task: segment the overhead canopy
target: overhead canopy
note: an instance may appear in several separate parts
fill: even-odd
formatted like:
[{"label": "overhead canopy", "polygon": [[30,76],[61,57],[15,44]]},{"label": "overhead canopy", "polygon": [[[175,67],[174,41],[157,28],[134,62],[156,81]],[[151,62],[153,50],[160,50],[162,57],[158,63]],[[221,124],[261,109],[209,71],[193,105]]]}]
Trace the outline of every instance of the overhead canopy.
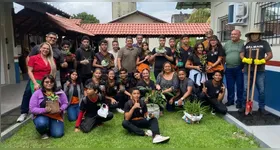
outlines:
[{"label": "overhead canopy", "polygon": [[211,2],[178,2],[176,6],[176,9],[191,9],[206,8],[211,8]]},{"label": "overhead canopy", "polygon": [[205,34],[205,31],[211,26],[207,23],[153,23],[148,24],[122,23],[109,23],[107,24],[81,24],[81,27],[92,32],[92,34],[96,35],[111,36],[122,36],[129,35],[134,36],[138,34],[140,34],[146,36],[160,36],[158,35],[175,36],[185,34],[187,34],[191,36],[201,36]]}]

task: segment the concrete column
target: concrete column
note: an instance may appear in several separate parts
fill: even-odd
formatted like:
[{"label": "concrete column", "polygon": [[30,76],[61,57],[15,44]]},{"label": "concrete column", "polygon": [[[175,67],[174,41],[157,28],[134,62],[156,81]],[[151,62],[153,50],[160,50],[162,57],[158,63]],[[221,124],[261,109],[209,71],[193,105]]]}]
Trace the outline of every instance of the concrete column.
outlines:
[{"label": "concrete column", "polygon": [[[1,19],[1,30],[0,34],[1,38],[1,50],[2,48],[1,57],[1,61],[3,60],[3,66],[1,62],[1,83],[8,84],[15,84],[16,82],[15,68],[14,61],[14,35],[13,30],[12,13],[13,3],[11,2],[7,2],[5,3],[0,3]],[[4,78],[2,77],[3,74]],[[4,73],[4,74],[2,73],[3,71]],[[5,80],[3,81],[2,81],[3,79]]]}]

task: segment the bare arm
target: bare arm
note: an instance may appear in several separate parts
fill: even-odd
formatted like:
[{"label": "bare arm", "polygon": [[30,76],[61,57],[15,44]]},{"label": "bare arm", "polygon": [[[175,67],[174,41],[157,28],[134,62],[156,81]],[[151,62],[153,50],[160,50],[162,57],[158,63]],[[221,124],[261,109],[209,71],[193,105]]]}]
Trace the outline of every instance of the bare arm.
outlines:
[{"label": "bare arm", "polygon": [[240,55],[241,61],[244,57],[244,52],[241,52]]},{"label": "bare arm", "polygon": [[165,54],[164,57],[170,61],[172,62],[173,60],[173,56],[169,56]]},{"label": "bare arm", "polygon": [[118,66],[119,71],[120,70],[122,66],[121,65],[121,58],[118,58],[117,60]]},{"label": "bare arm", "polygon": [[182,97],[182,99],[185,99],[191,95],[192,91],[192,86],[188,86],[187,91]]},{"label": "bare arm", "polygon": [[273,53],[272,52],[268,52],[266,53],[267,55],[265,58],[266,61],[268,61],[272,59],[273,57]]},{"label": "bare arm", "polygon": [[222,101],[224,97],[225,93],[225,87],[223,83],[222,85],[222,92],[220,92],[217,99],[218,101]]},{"label": "bare arm", "polygon": [[97,60],[98,59],[94,58],[92,66],[98,68],[103,68],[103,66],[98,64],[97,65]]},{"label": "bare arm", "polygon": [[137,65],[139,65],[145,61],[147,60],[145,59],[144,58],[141,62],[140,59],[141,58],[137,57],[136,64]]},{"label": "bare arm", "polygon": [[217,60],[211,67],[214,67],[221,63],[223,57],[219,56]]},{"label": "bare arm", "polygon": [[37,83],[35,77],[34,79],[33,71],[33,67],[28,66],[28,73],[29,77],[34,84]]},{"label": "bare arm", "polygon": [[200,67],[198,66],[194,66],[190,60],[187,60],[186,65],[185,63],[185,68],[190,69],[198,69]]},{"label": "bare arm", "polygon": [[125,118],[125,120],[130,120],[135,109],[136,108],[132,107],[129,112],[127,112],[124,114]]}]

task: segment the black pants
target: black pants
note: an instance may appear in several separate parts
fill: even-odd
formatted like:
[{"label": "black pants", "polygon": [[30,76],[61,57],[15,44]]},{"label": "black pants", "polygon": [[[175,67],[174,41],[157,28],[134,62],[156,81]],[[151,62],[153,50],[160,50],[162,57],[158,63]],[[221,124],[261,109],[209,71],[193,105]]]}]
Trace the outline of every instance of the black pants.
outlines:
[{"label": "black pants", "polygon": [[85,85],[86,87],[85,83],[88,79],[92,78],[92,74],[81,74],[80,77],[81,80],[80,80],[85,88]]},{"label": "black pants", "polygon": [[156,135],[160,134],[159,128],[158,126],[158,122],[157,118],[153,118],[149,120],[144,119],[138,120],[125,120],[122,122],[122,126],[127,130],[130,132],[134,133],[141,136],[145,136],[145,133],[143,129],[139,129],[142,128],[150,128],[153,134],[153,138]]},{"label": "black pants", "polygon": [[129,99],[129,98],[124,92],[120,92],[122,93],[119,93],[114,97],[117,102],[118,100],[118,108],[124,109],[125,102],[126,103]]},{"label": "black pants", "polygon": [[217,100],[217,98],[210,98],[206,97],[203,93],[202,95],[201,93],[200,98],[203,102],[204,107],[205,106],[208,105],[212,108],[213,108],[216,113],[219,113],[225,115],[227,112],[228,111],[226,106],[220,101]]},{"label": "black pants", "polygon": [[102,123],[103,122],[105,122],[111,120],[113,117],[113,113],[111,112],[110,111],[106,118],[101,117],[97,115],[93,117],[88,117],[86,116],[84,120],[82,120],[80,127],[81,131],[85,133],[87,133],[91,131],[95,126]]},{"label": "black pants", "polygon": [[25,114],[24,113],[28,114],[29,110],[29,102],[32,95],[30,84],[30,81],[32,80],[28,80],[25,89],[22,99],[21,108],[21,114]]}]

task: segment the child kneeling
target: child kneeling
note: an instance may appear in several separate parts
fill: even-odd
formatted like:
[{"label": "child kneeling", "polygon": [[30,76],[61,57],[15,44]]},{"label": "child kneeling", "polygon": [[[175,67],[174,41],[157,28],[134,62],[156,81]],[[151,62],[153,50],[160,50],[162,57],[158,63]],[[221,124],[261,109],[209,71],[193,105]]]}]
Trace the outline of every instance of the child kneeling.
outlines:
[{"label": "child kneeling", "polygon": [[[98,125],[102,124],[104,122],[111,120],[113,117],[113,113],[108,111],[108,113],[106,117],[102,116],[102,117],[98,115],[98,111],[100,107],[99,104],[101,103],[102,105],[102,100],[98,94],[100,91],[99,92],[99,87],[93,84],[94,83],[89,83],[86,87],[86,95],[82,100],[80,106],[80,110],[77,121],[76,120],[75,132],[82,130],[82,132],[87,133],[91,131],[92,129]],[[82,119],[84,115],[84,119],[82,121]]]},{"label": "child kneeling", "polygon": [[[147,108],[146,104],[142,101],[140,101],[140,93],[139,89],[135,88],[133,88],[131,94],[131,98],[133,98],[125,103],[124,112],[125,110],[124,116],[124,120],[122,124],[123,127],[129,131],[141,136],[149,136],[153,137],[153,143],[157,143],[168,142],[170,138],[168,137],[161,136],[160,133],[158,125],[158,120],[153,116],[155,115],[150,115],[148,116]],[[139,128],[149,128],[152,130],[149,130],[145,131]]]}]

